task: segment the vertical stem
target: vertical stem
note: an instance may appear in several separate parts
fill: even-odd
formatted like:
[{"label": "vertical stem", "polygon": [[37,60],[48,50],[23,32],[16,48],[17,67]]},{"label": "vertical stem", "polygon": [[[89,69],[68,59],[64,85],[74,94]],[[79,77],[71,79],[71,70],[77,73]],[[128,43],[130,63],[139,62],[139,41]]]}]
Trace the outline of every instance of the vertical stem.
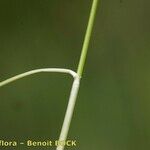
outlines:
[{"label": "vertical stem", "polygon": [[[83,45],[81,53],[81,55],[79,63],[77,72],[77,76],[74,80],[70,95],[70,96],[67,108],[64,120],[60,135],[59,140],[60,141],[65,141],[67,138],[68,133],[73,114],[76,101],[80,84],[80,78],[82,75],[83,70],[87,54],[87,52],[91,36],[92,31],[95,18],[97,6],[98,4],[98,0],[93,0],[93,2],[91,10],[88,24],[87,28]],[[56,149],[57,150],[64,150],[65,145],[58,145]]]},{"label": "vertical stem", "polygon": [[83,70],[85,63],[86,58],[89,45],[89,44],[91,37],[93,26],[96,14],[96,12],[98,4],[98,0],[93,0],[93,2],[91,10],[88,24],[84,40],[82,49],[79,63],[77,71],[77,73],[81,78],[83,71]]},{"label": "vertical stem", "polygon": [[[80,84],[80,80],[79,76],[78,76],[74,78],[74,80],[70,94],[69,100],[65,116],[61,131],[59,139],[59,141],[66,141],[68,133],[70,126],[70,125],[72,118],[73,114],[76,101],[77,97]],[[56,149],[57,150],[64,150],[65,145],[58,145]]]}]

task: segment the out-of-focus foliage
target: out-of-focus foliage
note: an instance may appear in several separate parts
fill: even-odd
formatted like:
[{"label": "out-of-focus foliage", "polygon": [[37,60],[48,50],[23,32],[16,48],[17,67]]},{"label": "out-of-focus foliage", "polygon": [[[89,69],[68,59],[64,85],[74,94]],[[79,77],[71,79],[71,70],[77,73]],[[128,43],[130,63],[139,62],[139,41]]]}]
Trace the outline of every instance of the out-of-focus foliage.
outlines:
[{"label": "out-of-focus foliage", "polygon": [[[150,49],[150,0],[144,0],[139,1],[135,0],[103,0],[99,9],[93,34],[89,50],[88,57],[74,115],[69,134],[69,138],[77,139],[78,145],[77,150],[150,150],[150,91]],[[3,80],[14,75],[33,69],[47,67],[60,67],[69,68],[76,70],[79,58],[91,4],[91,0],[77,0],[73,1],[61,0],[0,0],[0,80]],[[29,138],[34,139],[57,139],[60,131],[69,95],[72,79],[63,75],[53,74],[39,74],[19,81],[0,89],[0,138],[24,140]]]}]

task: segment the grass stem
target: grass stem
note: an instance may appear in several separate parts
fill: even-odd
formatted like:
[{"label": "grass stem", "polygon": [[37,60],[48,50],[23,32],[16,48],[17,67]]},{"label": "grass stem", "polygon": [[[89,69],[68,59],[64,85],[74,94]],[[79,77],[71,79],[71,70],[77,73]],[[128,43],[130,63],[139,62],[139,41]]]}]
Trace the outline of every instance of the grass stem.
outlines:
[{"label": "grass stem", "polygon": [[[42,72],[51,72],[66,73],[72,75],[74,79],[72,87],[70,94],[69,100],[65,116],[61,131],[59,139],[61,141],[65,141],[67,138],[68,133],[73,114],[76,101],[80,84],[80,79],[82,75],[84,67],[88,49],[94,23],[96,12],[98,4],[98,0],[93,0],[92,6],[89,19],[85,36],[82,49],[80,58],[78,66],[77,73],[73,71],[68,69],[56,68],[47,68],[32,70],[18,75],[1,82],[0,83],[0,87],[2,87],[8,84],[17,80],[25,77],[30,75]],[[56,150],[64,150],[64,146],[57,146]]]},{"label": "grass stem", "polygon": [[80,58],[78,67],[77,72],[77,74],[81,77],[83,72],[84,64],[85,66],[85,61],[87,56],[87,52],[88,50],[89,44],[91,37],[92,32],[95,18],[96,14],[96,12],[98,4],[98,0],[93,0],[93,2],[91,10],[89,19],[86,32],[84,40],[82,49]]}]

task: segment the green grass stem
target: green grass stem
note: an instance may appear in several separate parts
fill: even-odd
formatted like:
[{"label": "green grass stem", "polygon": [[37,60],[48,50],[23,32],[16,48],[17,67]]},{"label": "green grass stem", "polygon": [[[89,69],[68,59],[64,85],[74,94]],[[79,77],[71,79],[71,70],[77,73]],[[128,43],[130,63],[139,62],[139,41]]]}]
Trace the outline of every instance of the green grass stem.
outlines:
[{"label": "green grass stem", "polygon": [[96,14],[96,12],[98,4],[98,0],[93,0],[93,2],[90,14],[89,21],[88,23],[86,32],[84,40],[82,49],[80,58],[78,67],[77,72],[77,73],[81,78],[83,71],[83,70],[85,63],[87,55],[87,51],[88,51],[89,44],[91,37],[92,32],[95,18]]}]

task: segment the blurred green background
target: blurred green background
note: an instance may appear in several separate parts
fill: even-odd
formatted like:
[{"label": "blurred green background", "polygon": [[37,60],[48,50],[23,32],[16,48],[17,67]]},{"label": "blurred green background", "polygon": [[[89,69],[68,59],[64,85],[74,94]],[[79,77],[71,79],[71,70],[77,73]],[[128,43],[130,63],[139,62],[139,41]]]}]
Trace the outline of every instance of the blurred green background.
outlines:
[{"label": "blurred green background", "polygon": [[[68,138],[77,140],[79,145],[75,148],[68,148],[74,150],[150,150],[150,18],[150,0],[103,0],[99,6],[90,47],[76,107]],[[78,63],[92,0],[63,0],[0,0],[0,79],[1,81],[17,74],[33,69],[51,67],[61,67],[76,70]],[[54,139],[58,138],[66,108],[69,94],[72,82],[72,78],[64,75],[55,74],[46,74],[42,74],[34,75],[18,81],[0,89],[0,139],[15,139],[19,141],[29,139],[37,140]],[[22,146],[17,149],[28,149]]]}]

